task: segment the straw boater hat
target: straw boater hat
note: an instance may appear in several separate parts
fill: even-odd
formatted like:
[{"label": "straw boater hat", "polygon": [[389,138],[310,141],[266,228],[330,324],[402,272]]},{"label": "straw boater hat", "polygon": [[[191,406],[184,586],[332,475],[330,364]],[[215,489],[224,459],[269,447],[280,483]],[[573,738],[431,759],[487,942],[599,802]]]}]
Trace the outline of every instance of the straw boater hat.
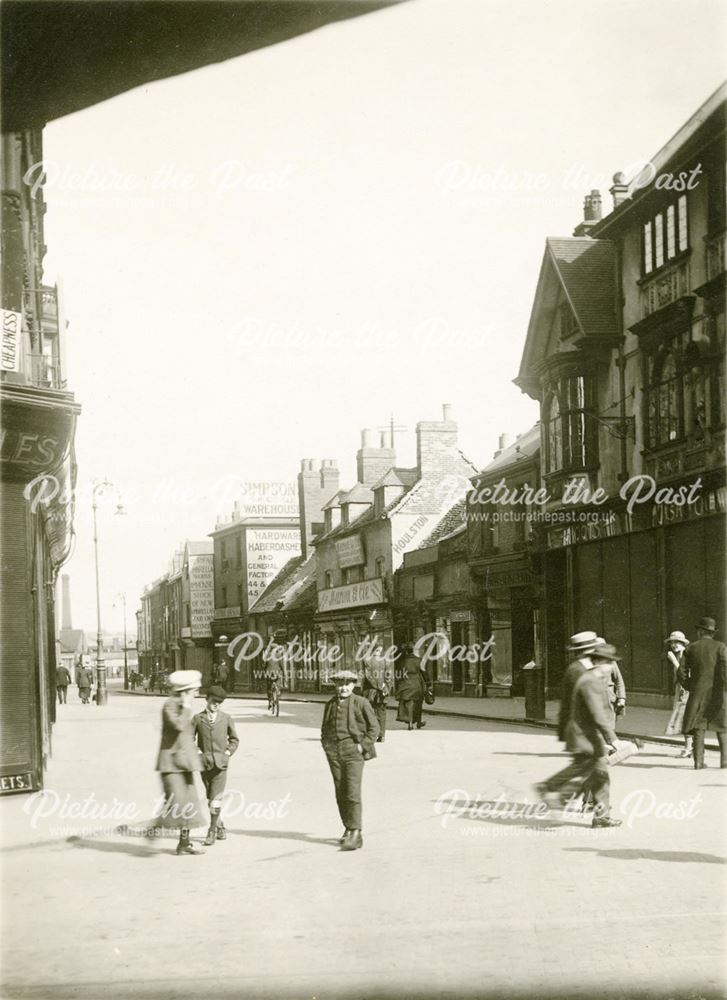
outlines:
[{"label": "straw boater hat", "polygon": [[180,670],[170,673],[168,679],[168,683],[173,692],[179,692],[201,688],[202,676],[200,672],[196,670]]},{"label": "straw boater hat", "polygon": [[334,674],[330,675],[330,680],[334,681],[358,681],[358,676],[354,671],[342,669],[335,672]]},{"label": "straw boater hat", "polygon": [[590,652],[596,644],[598,638],[595,632],[591,631],[585,631],[574,634],[570,638],[568,648],[571,652],[577,652],[581,653]]},{"label": "straw boater hat", "polygon": [[679,642],[685,645],[689,645],[689,641],[683,632],[679,630],[673,630],[670,634],[665,641],[668,642]]}]

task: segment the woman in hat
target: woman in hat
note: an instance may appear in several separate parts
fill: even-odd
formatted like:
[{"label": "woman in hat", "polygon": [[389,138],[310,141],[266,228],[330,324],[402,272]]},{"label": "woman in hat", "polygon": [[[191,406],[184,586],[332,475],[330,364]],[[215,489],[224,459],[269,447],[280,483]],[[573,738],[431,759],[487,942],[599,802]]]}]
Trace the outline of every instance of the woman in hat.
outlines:
[{"label": "woman in hat", "polygon": [[[682,631],[674,630],[665,641],[665,655],[673,677],[675,689],[672,712],[665,731],[665,735],[681,735],[683,731],[683,721],[689,694],[688,690],[681,685],[678,677],[683,658],[684,652],[689,642]],[[693,739],[691,735],[685,735],[685,745],[679,755],[681,757],[688,757],[692,755],[692,743]]]},{"label": "woman in hat", "polygon": [[195,745],[192,708],[194,697],[201,685],[201,674],[194,670],[173,671],[167,678],[171,693],[164,704],[162,712],[162,735],[156,770],[160,772],[165,800],[156,826],[178,828],[181,834],[176,849],[177,855],[204,853],[190,842],[190,829],[203,824],[203,813],[195,776],[202,768],[199,754]]},{"label": "woman in hat", "polygon": [[422,719],[422,712],[425,696],[430,687],[425,673],[421,670],[418,659],[413,653],[413,647],[409,643],[403,647],[402,678],[397,688],[396,693],[398,703],[397,721],[408,723],[408,730],[413,730],[415,725],[418,730],[422,728],[427,724]]}]

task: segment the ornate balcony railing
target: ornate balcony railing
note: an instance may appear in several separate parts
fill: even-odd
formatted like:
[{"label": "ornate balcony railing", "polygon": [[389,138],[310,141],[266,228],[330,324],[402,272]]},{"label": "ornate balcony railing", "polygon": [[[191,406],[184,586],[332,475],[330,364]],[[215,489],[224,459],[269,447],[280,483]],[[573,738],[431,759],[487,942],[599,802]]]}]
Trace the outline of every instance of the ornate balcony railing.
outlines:
[{"label": "ornate balcony railing", "polygon": [[643,320],[655,312],[689,294],[691,290],[690,268],[688,260],[682,260],[644,281],[641,286],[641,315]]}]

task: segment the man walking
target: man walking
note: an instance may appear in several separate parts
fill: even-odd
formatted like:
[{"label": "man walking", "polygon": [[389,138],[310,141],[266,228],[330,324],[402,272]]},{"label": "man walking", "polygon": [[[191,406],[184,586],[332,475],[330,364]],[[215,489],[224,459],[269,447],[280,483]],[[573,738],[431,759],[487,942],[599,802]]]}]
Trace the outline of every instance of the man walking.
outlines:
[{"label": "man walking", "polygon": [[196,743],[202,757],[202,769],[201,776],[206,790],[210,814],[210,825],[203,845],[211,846],[218,840],[226,840],[226,830],[220,818],[222,799],[226,784],[228,764],[230,758],[238,748],[239,743],[233,719],[219,708],[226,698],[226,691],[220,686],[212,686],[207,693],[206,708],[194,717],[193,724]]},{"label": "man walking", "polygon": [[83,704],[88,704],[90,699],[92,682],[92,674],[90,669],[81,664],[77,667],[76,676],[76,681],[80,698]]},{"label": "man walking", "polygon": [[620,826],[622,821],[610,819],[610,780],[606,754],[609,748],[614,749],[615,736],[609,699],[608,682],[613,663],[619,659],[616,649],[612,645],[604,644],[593,649],[588,658],[590,666],[577,679],[572,689],[570,715],[566,725],[566,743],[568,751],[573,755],[573,762],[555,775],[534,787],[538,795],[546,803],[552,794],[558,793],[575,779],[583,778],[595,800],[593,828],[607,828]]},{"label": "man walking", "polygon": [[590,656],[593,649],[600,643],[595,631],[585,631],[572,635],[569,641],[568,651],[572,658],[564,674],[562,685],[560,710],[558,724],[558,737],[562,742],[566,742],[566,733],[571,711],[572,697],[574,687],[579,678],[593,666]]},{"label": "man walking", "polygon": [[385,738],[386,726],[386,714],[387,710],[386,699],[389,693],[392,679],[391,673],[382,659],[370,659],[365,662],[362,688],[363,696],[368,699],[374,710],[379,726],[379,734],[377,742],[383,742]]},{"label": "man walking", "polygon": [[325,704],[321,733],[322,744],[333,777],[337,804],[344,827],[344,834],[340,841],[342,851],[352,851],[363,847],[362,828],[362,795],[361,791],[364,761],[376,757],[375,743],[379,734],[379,726],[373,708],[366,698],[352,693],[358,679],[357,674],[348,670],[341,670],[332,676],[337,690],[336,695]]},{"label": "man walking", "polygon": [[65,665],[62,665],[56,669],[56,687],[58,694],[58,698],[59,704],[67,704],[67,689],[71,682],[71,677],[70,673]]},{"label": "man walking", "polygon": [[689,691],[682,727],[684,733],[693,736],[694,768],[699,769],[705,768],[704,755],[705,730],[709,729],[716,733],[720,751],[720,766],[727,769],[727,705],[727,648],[725,644],[714,639],[717,624],[713,618],[703,617],[697,627],[698,639],[686,647],[678,676],[680,684]]}]

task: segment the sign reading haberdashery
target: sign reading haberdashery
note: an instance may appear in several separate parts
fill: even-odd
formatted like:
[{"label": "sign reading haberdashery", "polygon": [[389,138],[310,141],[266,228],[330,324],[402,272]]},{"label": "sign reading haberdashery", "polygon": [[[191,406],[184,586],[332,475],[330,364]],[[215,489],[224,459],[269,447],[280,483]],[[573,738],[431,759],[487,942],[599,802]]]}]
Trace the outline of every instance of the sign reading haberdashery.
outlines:
[{"label": "sign reading haberdashery", "polygon": [[300,553],[300,535],[298,530],[275,528],[268,529],[248,529],[246,533],[247,567],[247,584],[248,598],[250,605],[260,596],[287,561]]},{"label": "sign reading haberdashery", "polygon": [[336,541],[335,545],[339,566],[341,569],[363,564],[365,561],[364,551],[360,535],[353,535]]},{"label": "sign reading haberdashery", "polygon": [[213,553],[205,553],[196,555],[190,555],[189,562],[190,607],[191,625],[191,638],[204,638],[211,637],[211,621],[214,616],[214,598]]},{"label": "sign reading haberdashery", "polygon": [[22,317],[20,313],[9,310],[2,309],[2,342],[1,367],[3,371],[12,371],[16,372],[20,370],[20,356]]},{"label": "sign reading haberdashery", "polygon": [[357,583],[320,591],[318,595],[318,608],[320,612],[365,605],[383,603],[385,599],[383,581],[380,577]]}]

